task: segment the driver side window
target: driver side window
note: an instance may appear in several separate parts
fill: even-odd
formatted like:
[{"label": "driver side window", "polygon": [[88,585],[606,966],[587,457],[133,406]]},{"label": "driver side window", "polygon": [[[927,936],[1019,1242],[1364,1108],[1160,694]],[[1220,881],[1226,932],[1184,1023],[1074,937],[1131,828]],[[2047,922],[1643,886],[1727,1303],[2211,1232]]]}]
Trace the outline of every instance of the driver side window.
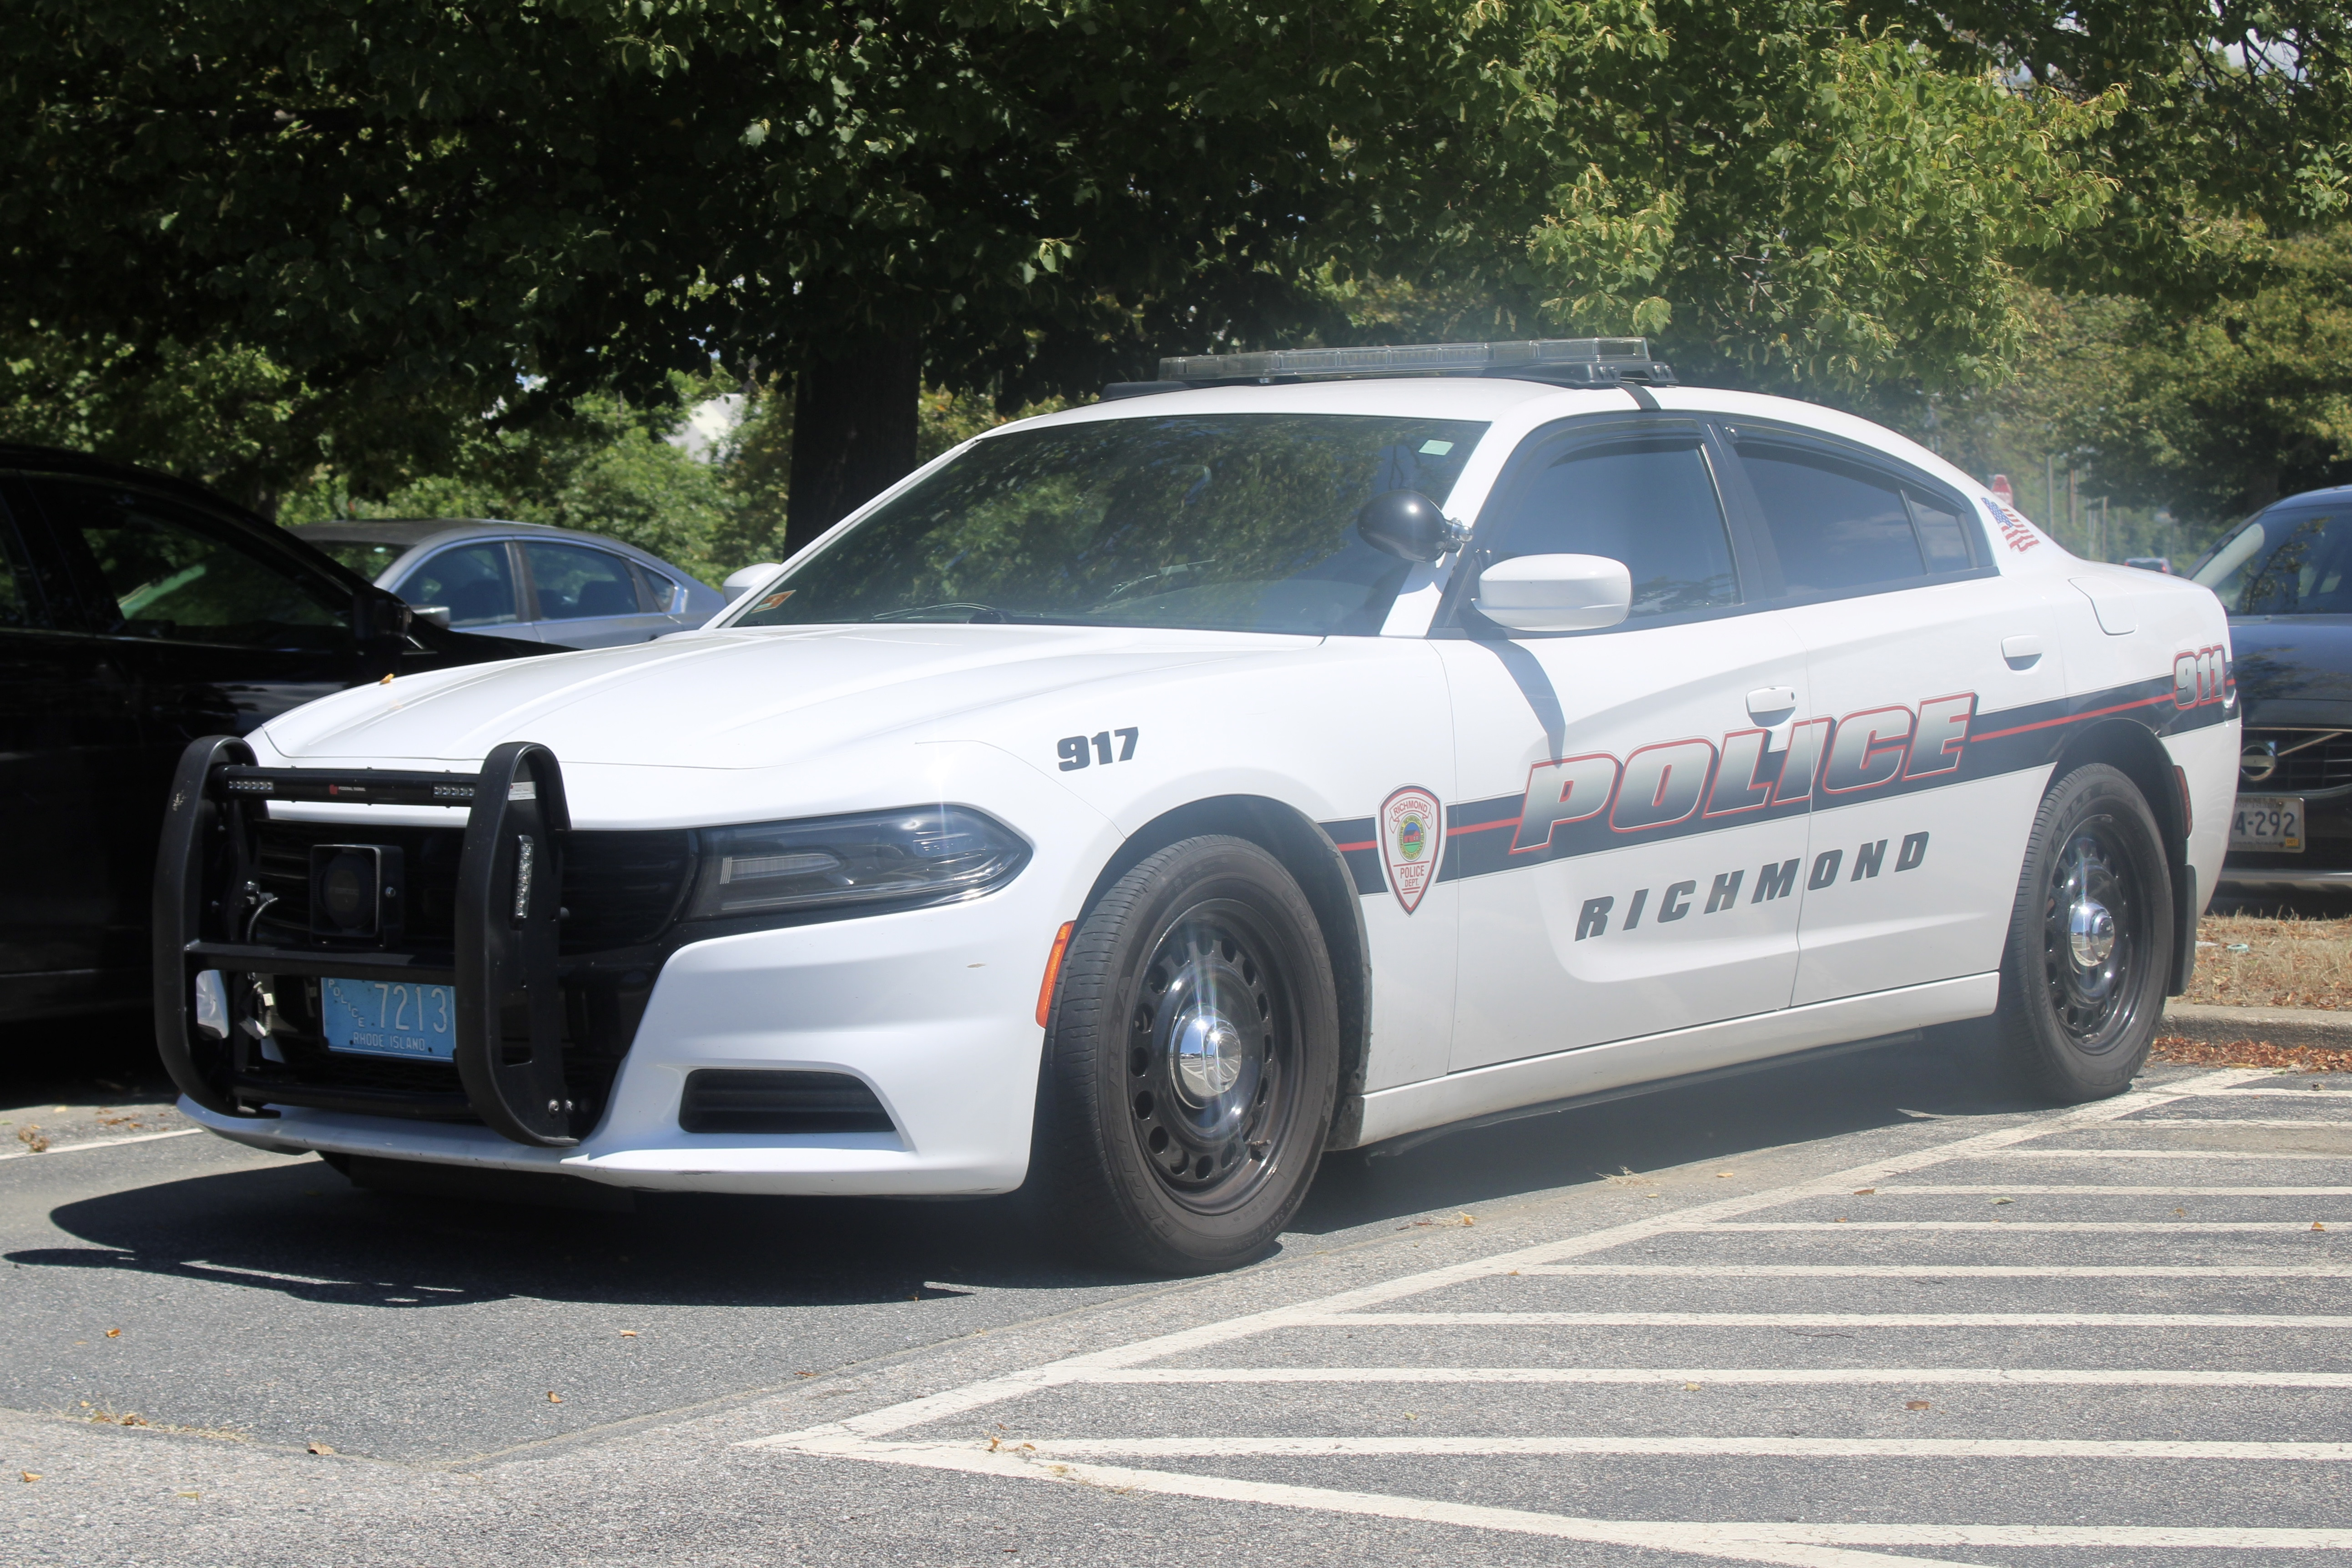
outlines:
[{"label": "driver side window", "polygon": [[41,506],[68,548],[79,543],[93,566],[106,598],[97,608],[112,622],[99,628],[109,633],[169,641],[291,651],[324,651],[349,645],[351,599],[328,580],[310,578],[292,562],[275,559],[231,526],[173,500],[112,483],[58,476],[31,481]]},{"label": "driver side window", "polygon": [[1505,500],[1489,548],[1494,562],[1531,554],[1572,553],[1608,557],[1626,564],[1633,585],[1629,620],[1725,608],[1741,603],[1740,586],[1715,480],[1700,440],[1695,434],[1661,433],[1575,444],[1523,473]]}]

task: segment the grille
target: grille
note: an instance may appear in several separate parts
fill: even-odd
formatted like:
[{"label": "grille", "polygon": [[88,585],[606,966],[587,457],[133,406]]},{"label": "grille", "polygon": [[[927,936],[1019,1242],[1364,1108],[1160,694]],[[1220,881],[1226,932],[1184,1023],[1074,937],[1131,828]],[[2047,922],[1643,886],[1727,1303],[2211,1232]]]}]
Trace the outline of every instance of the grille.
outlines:
[{"label": "grille", "polygon": [[[675,919],[694,870],[693,835],[678,832],[572,832],[564,840],[563,921],[560,927],[564,1001],[563,1068],[577,1132],[593,1124],[641,1019],[658,966],[648,953],[627,952],[656,941]],[[317,844],[361,842],[397,847],[403,851],[406,884],[404,930],[395,948],[432,955],[453,950],[457,889],[463,835],[459,829],[273,821],[257,835],[257,881],[271,900],[255,922],[250,940],[271,946],[316,952],[365,952],[373,944],[315,935],[310,929],[310,851]],[[276,1102],[447,1120],[474,1121],[454,1065],[330,1052],[320,1033],[317,982],[287,975],[276,983],[276,1017],[271,1035],[284,1062],[252,1059],[237,1076],[238,1094],[251,1103]]]},{"label": "grille", "polygon": [[2263,744],[2274,744],[2279,753],[2273,772],[2260,780],[2249,776],[2242,767],[2239,783],[2242,790],[2264,793],[2312,793],[2352,784],[2352,733],[2334,734],[2322,739],[2310,731],[2249,730],[2243,735],[2243,750],[2250,752]]},{"label": "grille", "polygon": [[[454,912],[463,832],[457,829],[272,822],[259,834],[257,879],[263,891],[274,898],[255,925],[253,939],[275,946],[327,950],[353,947],[352,943],[313,935],[310,930],[310,854],[313,845],[360,842],[398,846],[404,852],[407,887],[403,949],[444,952],[454,947]],[[692,833],[678,831],[572,832],[565,837],[562,951],[569,955],[596,952],[655,941],[674,919],[694,867]]]},{"label": "grille", "polygon": [[678,1124],[689,1133],[824,1133],[894,1131],[893,1122],[869,1087],[847,1074],[786,1070],[698,1069],[688,1074],[681,1100]]},{"label": "grille", "polygon": [[[386,1058],[331,1051],[320,1032],[319,980],[282,975],[274,982],[275,1007],[270,1039],[285,1060],[272,1063],[252,1052],[236,1078],[239,1096],[252,1103],[273,1102],[474,1122],[455,1063]],[[564,978],[563,1068],[568,1098],[575,1101],[574,1131],[584,1134],[601,1111],[644,1012],[654,979],[652,967],[608,969],[582,965]],[[410,1103],[366,1104],[373,1096],[404,1097]]]}]

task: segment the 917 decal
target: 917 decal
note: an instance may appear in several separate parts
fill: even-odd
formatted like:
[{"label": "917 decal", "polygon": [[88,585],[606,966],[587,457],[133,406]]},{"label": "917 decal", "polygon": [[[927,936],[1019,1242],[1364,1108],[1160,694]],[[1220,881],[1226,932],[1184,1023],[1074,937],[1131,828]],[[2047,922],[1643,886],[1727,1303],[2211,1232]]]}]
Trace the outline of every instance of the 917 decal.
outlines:
[{"label": "917 decal", "polygon": [[[1109,765],[1115,762],[1124,762],[1134,758],[1139,737],[1139,727],[1129,727],[1097,732],[1094,736],[1075,735],[1063,738],[1056,742],[1059,771],[1076,771],[1096,764]],[[1121,742],[1114,752],[1114,737]]]}]

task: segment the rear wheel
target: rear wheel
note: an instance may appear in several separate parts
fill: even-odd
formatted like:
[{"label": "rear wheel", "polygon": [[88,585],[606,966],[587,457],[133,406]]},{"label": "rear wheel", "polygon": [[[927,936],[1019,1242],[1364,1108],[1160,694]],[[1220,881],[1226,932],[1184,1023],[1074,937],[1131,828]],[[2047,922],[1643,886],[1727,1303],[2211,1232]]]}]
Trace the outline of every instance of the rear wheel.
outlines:
[{"label": "rear wheel", "polygon": [[1338,1079],[1338,1007],[1328,952],[1310,907],[1293,879],[1272,855],[1248,840],[1219,836],[1187,839],[1150,856],[1126,874],[1080,921],[1066,954],[1048,1032],[1029,1191],[1055,1231],[1099,1258],[1160,1272],[1192,1273],[1234,1266],[1265,1253],[1305,1196],[1329,1128]]},{"label": "rear wheel", "polygon": [[2029,840],[2002,971],[1999,1017],[2002,1048],[2009,1066],[2032,1090],[2063,1104],[2123,1093],[2144,1063],[2161,1015],[2175,930],[2169,872],[2155,817],[2132,781],[2111,766],[2093,763],[2068,773],[2046,794]]}]

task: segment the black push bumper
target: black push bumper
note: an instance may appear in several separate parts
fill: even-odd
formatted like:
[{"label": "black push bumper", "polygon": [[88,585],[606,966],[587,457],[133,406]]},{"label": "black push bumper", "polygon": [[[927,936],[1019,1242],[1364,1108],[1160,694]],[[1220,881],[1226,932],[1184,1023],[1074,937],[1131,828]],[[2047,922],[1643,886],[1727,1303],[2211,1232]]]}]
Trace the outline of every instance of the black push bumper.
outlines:
[{"label": "black push bumper", "polygon": [[[245,742],[226,735],[195,741],[184,754],[169,797],[156,875],[153,920],[158,1046],[175,1084],[194,1102],[224,1117],[269,1117],[273,1103],[377,1115],[477,1120],[517,1142],[549,1148],[576,1144],[582,1108],[567,1084],[565,1004],[558,938],[570,823],[560,766],[545,746],[510,742],[490,751],[478,774],[257,767]],[[446,948],[320,937],[305,945],[253,940],[270,899],[264,890],[258,853],[271,800],[467,807]],[[436,1062],[433,1075],[388,1085],[304,1079],[282,1068],[279,1040],[300,1036],[299,1009],[280,1005],[279,990],[330,976],[455,987],[454,1079]],[[198,976],[217,973],[220,991],[205,987],[218,1011],[200,1019]]]}]

